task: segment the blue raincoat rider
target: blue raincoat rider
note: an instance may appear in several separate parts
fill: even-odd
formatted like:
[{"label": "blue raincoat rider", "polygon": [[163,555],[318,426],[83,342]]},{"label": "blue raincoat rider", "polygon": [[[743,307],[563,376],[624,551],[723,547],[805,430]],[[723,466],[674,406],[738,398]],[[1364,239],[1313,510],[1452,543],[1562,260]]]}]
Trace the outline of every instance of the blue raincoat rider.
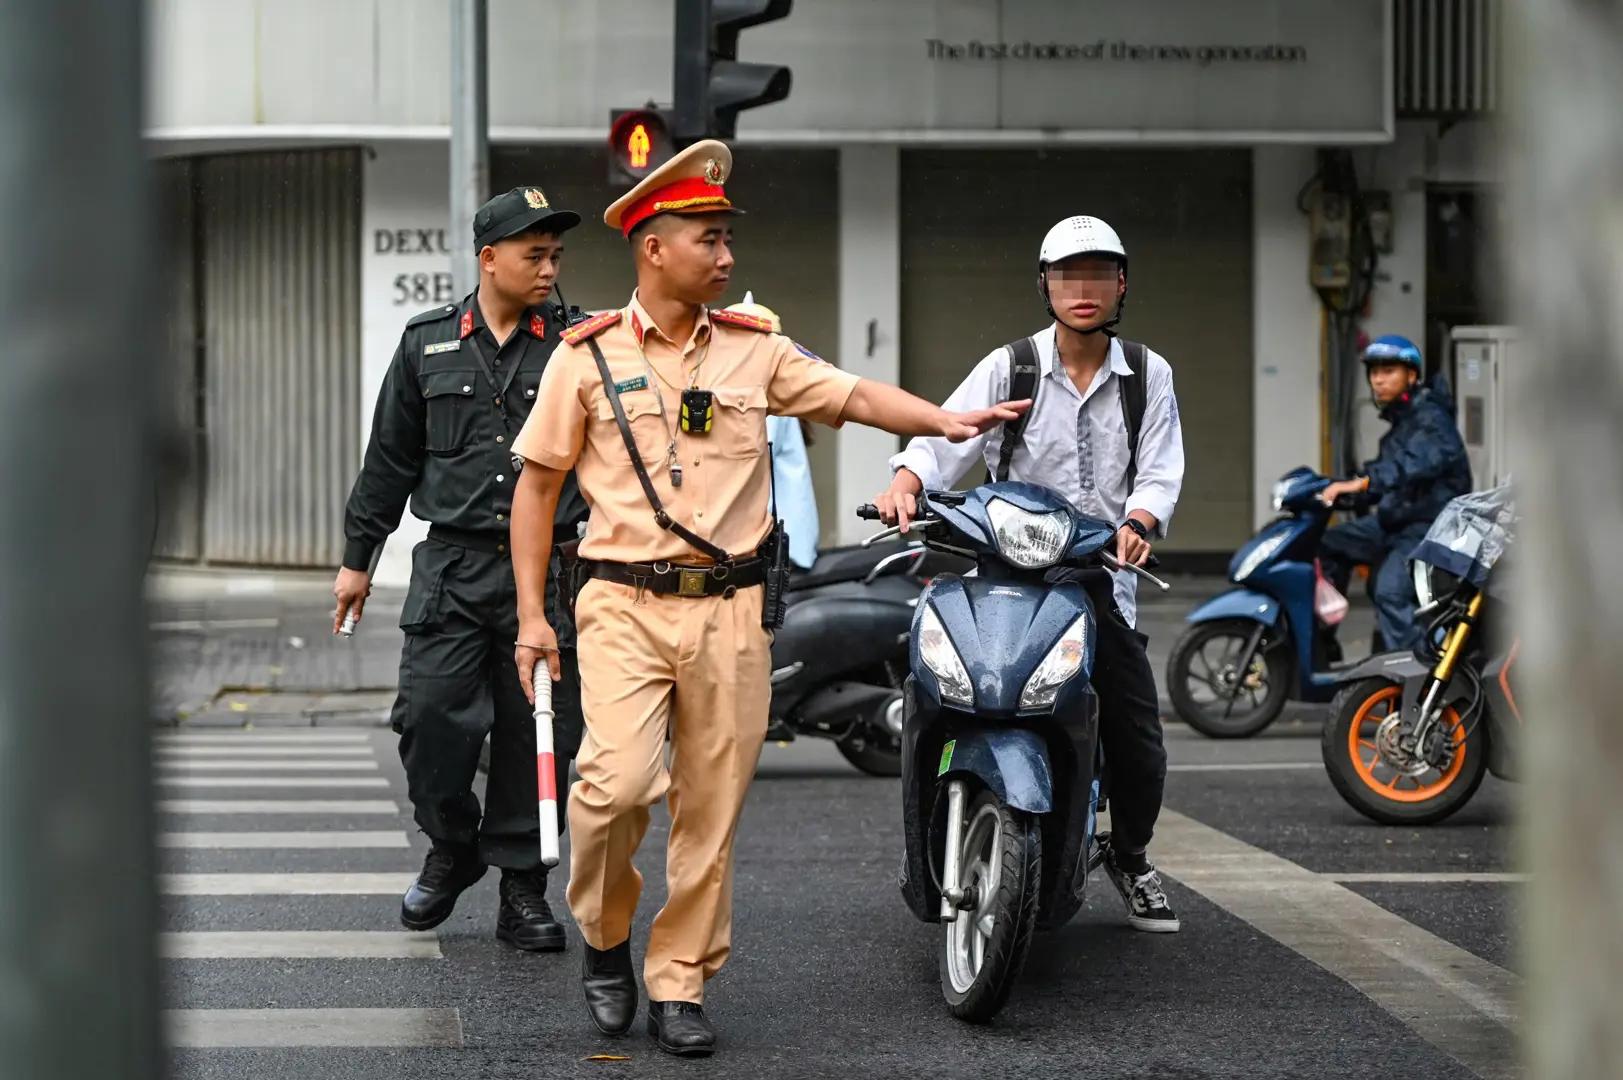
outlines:
[{"label": "blue raincoat rider", "polygon": [[1385,650],[1407,650],[1416,646],[1415,597],[1407,560],[1446,503],[1472,489],[1469,461],[1455,421],[1455,405],[1446,379],[1439,373],[1423,385],[1421,351],[1407,338],[1389,334],[1370,343],[1363,355],[1374,402],[1391,429],[1381,438],[1376,459],[1365,464],[1359,476],[1331,484],[1321,496],[1327,505],[1342,495],[1360,496],[1375,507],[1375,513],[1326,530],[1321,547],[1321,563],[1327,578],[1345,594],[1354,565],[1368,564],[1371,575],[1370,592],[1377,611],[1377,628]]}]

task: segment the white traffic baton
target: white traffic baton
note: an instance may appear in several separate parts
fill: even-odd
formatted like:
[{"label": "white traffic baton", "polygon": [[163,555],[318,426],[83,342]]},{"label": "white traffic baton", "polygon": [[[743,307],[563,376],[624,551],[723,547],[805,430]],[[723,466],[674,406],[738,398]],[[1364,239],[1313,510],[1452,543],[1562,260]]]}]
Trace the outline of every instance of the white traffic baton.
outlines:
[{"label": "white traffic baton", "polygon": [[534,690],[534,719],[536,732],[538,796],[541,860],[546,867],[556,866],[559,860],[559,830],[552,702],[552,681],[547,663],[545,657],[532,668],[532,683]]}]

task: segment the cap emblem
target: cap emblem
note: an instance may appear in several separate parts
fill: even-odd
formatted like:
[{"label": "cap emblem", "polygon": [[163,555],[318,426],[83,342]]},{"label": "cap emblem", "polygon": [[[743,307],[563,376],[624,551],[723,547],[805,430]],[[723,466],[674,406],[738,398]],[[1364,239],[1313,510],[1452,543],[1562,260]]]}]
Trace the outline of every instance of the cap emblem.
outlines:
[{"label": "cap emblem", "polygon": [[718,186],[722,184],[724,177],[721,163],[712,157],[705,162],[704,178],[708,183]]},{"label": "cap emblem", "polygon": [[524,198],[531,209],[540,209],[549,208],[549,204],[541,190],[534,188],[528,188],[524,190]]}]

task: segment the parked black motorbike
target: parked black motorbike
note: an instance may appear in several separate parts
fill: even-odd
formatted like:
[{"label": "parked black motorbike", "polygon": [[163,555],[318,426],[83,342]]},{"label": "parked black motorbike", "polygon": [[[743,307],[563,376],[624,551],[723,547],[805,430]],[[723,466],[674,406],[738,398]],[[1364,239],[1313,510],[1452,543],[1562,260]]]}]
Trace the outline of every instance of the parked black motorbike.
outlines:
[{"label": "parked black motorbike", "polygon": [[1331,782],[1350,806],[1382,824],[1413,825],[1440,822],[1468,803],[1488,771],[1505,780],[1517,779],[1523,722],[1512,683],[1520,644],[1507,608],[1505,550],[1512,541],[1513,511],[1507,486],[1452,499],[1410,559],[1420,605],[1416,614],[1426,629],[1418,651],[1381,654],[1346,672],[1323,731],[1320,750]]},{"label": "parked black motorbike", "polygon": [[[1034,930],[1062,926],[1081,908],[1088,873],[1096,862],[1095,819],[1106,784],[1098,740],[1098,699],[1090,684],[1096,638],[1096,620],[1086,591],[1076,580],[1051,580],[1051,570],[1118,569],[1109,547],[1116,526],[1081,514],[1059,494],[1041,486],[1004,481],[965,492],[928,491],[920,498],[915,525],[927,547],[976,561],[973,575],[942,574],[931,579],[914,611],[903,711],[902,760],[905,852],[900,884],[909,909],[922,921],[942,923],[938,962],[948,1010],[968,1022],[987,1022],[1000,1011],[1025,963]],[[879,516],[872,505],[857,510],[865,519]]]}]

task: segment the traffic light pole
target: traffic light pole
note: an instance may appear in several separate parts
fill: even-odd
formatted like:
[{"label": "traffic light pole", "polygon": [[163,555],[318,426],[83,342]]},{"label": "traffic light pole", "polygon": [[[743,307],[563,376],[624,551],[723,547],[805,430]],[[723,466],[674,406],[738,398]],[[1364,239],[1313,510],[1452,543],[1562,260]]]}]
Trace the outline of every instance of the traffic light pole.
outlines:
[{"label": "traffic light pole", "polygon": [[707,104],[710,62],[712,0],[677,0],[674,27],[672,138],[675,148],[679,150],[707,136]]},{"label": "traffic light pole", "polygon": [[472,291],[478,283],[477,254],[472,251],[472,221],[476,212],[490,197],[488,153],[487,0],[451,0],[451,23],[450,227],[446,236],[456,238],[451,244],[451,267],[455,292],[459,298]]},{"label": "traffic light pole", "polygon": [[143,5],[119,0],[9,0],[0,7],[0,299],[7,390],[0,402],[0,774],[0,1075],[21,1080],[155,1080],[160,1068],[147,636],[143,583],[146,559],[137,524],[153,491],[159,375],[155,313],[163,307],[151,242],[157,209],[141,130]]}]

